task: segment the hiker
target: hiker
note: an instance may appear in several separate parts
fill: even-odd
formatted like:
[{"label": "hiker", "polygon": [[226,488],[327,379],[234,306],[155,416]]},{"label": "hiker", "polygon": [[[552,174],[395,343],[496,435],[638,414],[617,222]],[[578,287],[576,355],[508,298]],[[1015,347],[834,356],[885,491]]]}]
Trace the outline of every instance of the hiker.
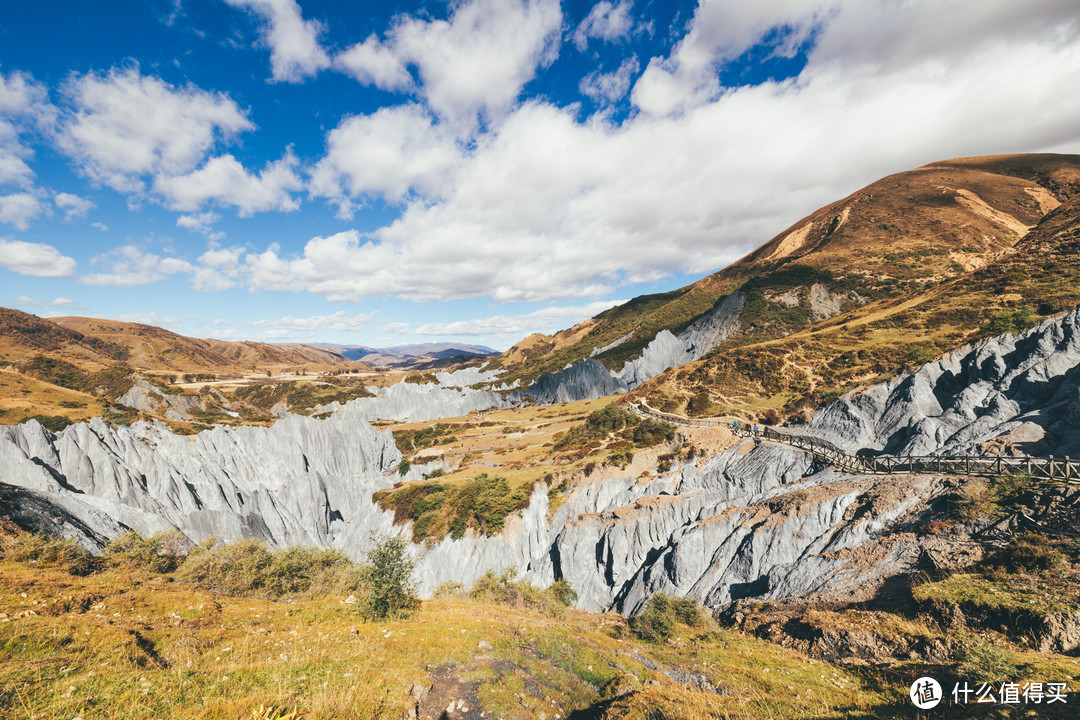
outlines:
[{"label": "hiker", "polygon": [[754,436],[757,436],[758,434],[758,426],[756,422],[753,426],[753,432]]},{"label": "hiker", "polygon": [[739,424],[738,419],[734,419],[734,430],[737,435],[739,431]]}]

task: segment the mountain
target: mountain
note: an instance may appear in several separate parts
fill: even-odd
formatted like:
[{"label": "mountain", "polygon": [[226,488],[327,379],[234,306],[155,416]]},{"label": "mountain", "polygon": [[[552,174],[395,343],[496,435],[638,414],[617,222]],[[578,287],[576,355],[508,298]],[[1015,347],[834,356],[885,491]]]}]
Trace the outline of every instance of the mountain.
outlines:
[{"label": "mountain", "polygon": [[974,340],[1003,332],[1020,332],[1047,317],[1080,305],[1080,196],[1074,196],[1043,217],[1017,244],[981,268],[910,293],[874,301],[775,339],[749,330],[739,343],[717,346],[701,359],[669,370],[637,387],[630,395],[669,410],[685,408],[696,414],[735,412],[777,421],[787,417],[806,419],[821,402],[860,385],[879,382]]},{"label": "mountain", "polygon": [[125,355],[123,360],[135,369],[149,372],[200,373],[223,375],[282,370],[287,368],[322,369],[345,362],[349,359],[331,350],[300,344],[272,344],[256,342],[189,338],[156,326],[88,317],[59,317],[50,319],[52,323],[81,335],[121,349]]},{"label": "mountain", "polygon": [[428,369],[466,362],[498,355],[498,351],[485,346],[454,343],[429,343],[411,344],[382,348],[354,345],[343,345],[316,343],[311,346],[333,351],[353,360],[362,360],[368,365],[378,368],[391,368]]},{"label": "mountain", "polygon": [[739,313],[738,343],[779,338],[869,302],[919,293],[984,266],[1009,251],[1052,210],[1080,192],[1080,156],[1044,154],[962,158],[931,164],[884,178],[805,217],[736,263],[681,289],[661,294],[641,296],[553,336],[530,335],[491,363],[504,371],[503,379],[531,382],[540,376],[592,356],[613,372],[637,357],[665,330],[677,337],[738,290],[746,303]]}]

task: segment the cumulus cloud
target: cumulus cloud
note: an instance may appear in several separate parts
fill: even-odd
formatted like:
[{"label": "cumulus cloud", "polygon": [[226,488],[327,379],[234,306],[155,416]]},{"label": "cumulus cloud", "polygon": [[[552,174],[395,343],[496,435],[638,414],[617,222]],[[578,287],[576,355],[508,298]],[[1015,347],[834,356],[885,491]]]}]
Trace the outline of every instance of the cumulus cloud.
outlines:
[{"label": "cumulus cloud", "polygon": [[28,192],[20,192],[0,197],[0,222],[10,224],[20,230],[28,230],[31,220],[46,212],[47,208],[40,202],[36,196]]},{"label": "cumulus cloud", "polygon": [[359,332],[365,329],[370,321],[379,311],[351,314],[345,311],[341,311],[328,315],[315,315],[301,318],[288,316],[277,319],[266,319],[247,323],[247,327],[264,329],[263,337],[293,338],[313,337],[328,332]]},{"label": "cumulus cloud", "polygon": [[54,202],[58,207],[64,211],[64,220],[69,221],[75,218],[84,217],[96,205],[92,201],[70,193],[57,193],[54,197]]},{"label": "cumulus cloud", "polygon": [[16,305],[24,307],[39,307],[43,305],[42,302],[32,297],[20,295],[15,300]]},{"label": "cumulus cloud", "polygon": [[47,126],[54,113],[47,99],[47,90],[28,75],[18,71],[6,75],[0,72],[0,184],[12,184],[28,185],[34,174],[26,162],[32,155],[30,148],[23,143],[21,136],[33,128],[35,124]]},{"label": "cumulus cloud", "polygon": [[585,51],[590,38],[600,39],[610,43],[629,38],[635,26],[635,22],[631,14],[634,0],[622,0],[616,4],[603,0],[592,7],[589,13],[576,29],[573,35],[573,40],[578,51]]},{"label": "cumulus cloud", "polygon": [[223,248],[212,242],[207,250],[198,259],[198,266],[192,276],[191,283],[196,290],[203,291],[220,291],[234,287],[239,283],[242,269],[241,258],[244,251],[242,247]]},{"label": "cumulus cloud", "polygon": [[108,74],[90,73],[72,78],[65,87],[65,94],[74,109],[62,119],[57,138],[58,146],[74,159],[82,172],[92,179],[121,192],[140,192],[144,186],[143,175],[188,173],[199,164],[217,141],[254,127],[243,111],[225,94],[208,92],[190,85],[182,88],[175,87],[155,77],[143,76],[137,68],[112,69]]},{"label": "cumulus cloud", "polygon": [[64,255],[51,245],[14,240],[0,239],[0,265],[14,272],[30,276],[48,278],[75,277],[76,260]]},{"label": "cumulus cloud", "polygon": [[430,197],[437,196],[441,189],[449,185],[452,171],[460,163],[462,154],[455,139],[420,105],[411,104],[381,109],[370,115],[347,118],[328,134],[326,155],[317,164],[312,174],[310,189],[313,195],[330,198],[341,207],[343,217],[351,216],[352,199],[366,195],[379,196],[391,202],[399,202],[414,190]]},{"label": "cumulus cloud", "polygon": [[[363,176],[362,160],[356,160],[357,191],[386,195],[391,187],[414,192],[397,221],[367,234],[354,231],[313,238],[296,254],[274,247],[245,256],[253,287],[307,290],[341,302],[388,294],[421,301],[483,296],[506,302],[602,297],[623,283],[656,279],[675,272],[706,273],[724,266],[810,212],[884,175],[936,160],[967,155],[1077,148],[1080,143],[1080,95],[1061,91],[1080,83],[1080,29],[1068,3],[1052,0],[1024,4],[1023,12],[1007,2],[875,3],[876,13],[855,2],[750,4],[719,0],[701,7],[687,35],[662,63],[681,80],[668,88],[673,96],[615,126],[599,116],[580,121],[575,107],[561,108],[536,99],[521,104],[439,171],[447,180],[426,191],[422,173],[396,175],[381,185]],[[718,68],[764,38],[781,54],[812,38],[805,68],[796,78],[718,90]],[[440,128],[414,125],[436,147]],[[348,196],[350,172],[338,177]]]},{"label": "cumulus cloud", "polygon": [[562,15],[558,0],[468,0],[453,5],[449,20],[400,17],[381,42],[374,36],[340,54],[336,61],[341,68],[361,81],[389,90],[407,89],[413,85],[406,68],[415,67],[419,79],[416,90],[440,118],[456,128],[473,128],[478,112],[489,117],[498,115],[512,107],[525,83],[533,78],[538,67],[549,65],[557,55]]},{"label": "cumulus cloud", "polygon": [[202,233],[211,231],[213,224],[219,220],[220,216],[213,212],[208,211],[200,213],[188,215],[182,215],[177,218],[176,225],[180,227]]},{"label": "cumulus cloud", "polygon": [[172,209],[182,211],[194,211],[208,202],[236,208],[240,216],[249,216],[257,212],[272,211],[291,211],[299,208],[299,201],[291,194],[305,186],[297,173],[298,161],[291,152],[280,160],[269,163],[259,174],[250,173],[230,154],[211,158],[203,166],[184,175],[160,176],[155,180],[154,189],[164,197]]},{"label": "cumulus cloud", "polygon": [[320,22],[303,19],[300,7],[295,0],[224,0],[231,6],[247,10],[258,16],[263,23],[262,32],[263,41],[271,52],[272,81],[299,82],[330,66],[330,59],[319,43],[319,38],[324,29]]},{"label": "cumulus cloud", "polygon": [[414,84],[403,60],[393,49],[381,43],[376,35],[371,35],[364,42],[356,44],[334,58],[334,63],[337,68],[350,75],[363,84],[370,85],[389,91],[400,91],[412,89]]},{"label": "cumulus cloud", "polygon": [[608,73],[593,72],[583,78],[579,85],[579,91],[584,95],[599,103],[613,104],[622,99],[630,88],[634,74],[638,71],[640,66],[636,57],[632,57],[623,61],[616,70]]},{"label": "cumulus cloud", "polygon": [[428,323],[418,326],[413,332],[418,335],[451,336],[479,336],[506,335],[521,336],[537,332],[551,332],[560,328],[573,325],[625,302],[625,300],[596,301],[587,305],[547,307],[521,315],[495,315],[491,317],[445,323]]},{"label": "cumulus cloud", "polygon": [[164,257],[151,253],[147,253],[133,245],[124,245],[93,259],[94,264],[105,267],[108,271],[84,276],[80,280],[83,284],[113,287],[132,287],[154,283],[176,274],[192,274],[196,268],[186,261],[173,257]]}]

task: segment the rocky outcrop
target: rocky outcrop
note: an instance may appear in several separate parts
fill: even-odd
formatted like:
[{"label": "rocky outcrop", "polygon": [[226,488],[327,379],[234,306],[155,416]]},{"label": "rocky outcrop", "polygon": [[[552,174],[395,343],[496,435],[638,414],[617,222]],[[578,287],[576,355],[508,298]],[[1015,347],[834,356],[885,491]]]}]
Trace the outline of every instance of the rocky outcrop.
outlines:
[{"label": "rocky outcrop", "polygon": [[590,357],[555,373],[545,373],[521,395],[542,403],[566,402],[601,397],[629,390],[671,368],[697,359],[736,333],[739,328],[739,317],[745,302],[745,294],[737,291],[724,298],[677,336],[666,330],[659,331],[639,357],[625,363],[622,369],[616,373],[606,370],[593,356],[620,344],[629,338],[629,334],[602,348],[596,349]]},{"label": "rocky outcrop", "polygon": [[542,404],[560,403],[602,397],[625,391],[627,387],[617,378],[613,376],[596,360],[586,359],[556,373],[543,373],[521,396]]},{"label": "rocky outcrop", "polygon": [[[918,565],[925,541],[912,531],[955,486],[955,481],[929,476],[852,476],[818,465],[811,456],[789,447],[729,437],[712,456],[682,459],[645,473],[608,469],[574,486],[551,513],[547,486],[538,484],[525,511],[508,518],[503,533],[489,538],[472,533],[413,548],[421,587],[426,593],[447,580],[469,584],[488,570],[517,569],[522,577],[542,586],[562,576],[576,589],[582,609],[634,611],[655,591],[690,596],[715,607],[741,598],[776,599],[813,593],[838,597],[865,592],[884,578]],[[88,528],[87,538],[108,538],[129,527],[144,533],[175,527],[192,539],[258,537],[276,545],[309,544],[338,547],[359,558],[369,546],[371,532],[393,532],[392,515],[372,503],[372,494],[400,479],[393,470],[401,458],[389,432],[375,430],[366,421],[379,417],[435,418],[508,402],[496,393],[440,384],[400,385],[348,404],[325,420],[290,416],[269,427],[216,428],[189,438],[173,435],[160,425],[108,426],[99,419],[52,434],[33,421],[0,429],[0,482],[16,487]],[[867,446],[898,452],[966,451],[1030,422],[1044,429],[1052,449],[1075,442],[1080,313],[1044,323],[1019,338],[995,338],[932,363],[913,374],[835,403],[805,429],[852,451]]]},{"label": "rocky outcrop", "polygon": [[1080,308],[1062,317],[1043,322],[1018,337],[1005,334],[953,352],[911,374],[848,396],[822,411],[805,430],[851,452],[867,448],[898,455],[955,454],[980,454],[986,444],[1010,445],[1021,452],[1074,457],[1080,453]]}]

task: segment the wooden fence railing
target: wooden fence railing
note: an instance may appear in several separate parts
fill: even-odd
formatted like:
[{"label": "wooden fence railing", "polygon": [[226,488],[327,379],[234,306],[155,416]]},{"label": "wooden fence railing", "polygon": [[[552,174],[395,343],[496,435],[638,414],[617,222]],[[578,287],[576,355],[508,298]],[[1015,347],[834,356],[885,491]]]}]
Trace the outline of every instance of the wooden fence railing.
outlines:
[{"label": "wooden fence railing", "polygon": [[721,419],[692,419],[657,410],[643,403],[631,404],[631,410],[640,415],[680,425],[700,427],[725,427],[741,436],[781,443],[805,451],[821,461],[849,472],[870,474],[924,473],[989,476],[1025,474],[1033,478],[1080,483],[1080,461],[1069,458],[1014,456],[980,456],[966,455],[898,456],[890,455],[850,454],[826,441],[811,436],[786,433],[767,426],[753,426]]}]

